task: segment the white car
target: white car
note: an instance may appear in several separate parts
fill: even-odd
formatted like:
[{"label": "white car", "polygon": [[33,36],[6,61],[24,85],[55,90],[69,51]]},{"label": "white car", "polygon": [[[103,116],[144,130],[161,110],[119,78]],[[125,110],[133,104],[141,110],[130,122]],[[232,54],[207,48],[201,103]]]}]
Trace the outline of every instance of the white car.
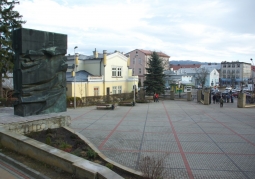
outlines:
[{"label": "white car", "polygon": [[232,87],[226,87],[225,90],[232,90]]}]

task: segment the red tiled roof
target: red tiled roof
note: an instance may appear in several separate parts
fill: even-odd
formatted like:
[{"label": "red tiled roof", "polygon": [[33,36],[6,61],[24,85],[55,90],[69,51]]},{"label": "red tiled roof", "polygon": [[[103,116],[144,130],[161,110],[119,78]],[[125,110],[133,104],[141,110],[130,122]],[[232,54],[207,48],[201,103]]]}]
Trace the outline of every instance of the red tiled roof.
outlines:
[{"label": "red tiled roof", "polygon": [[174,65],[170,64],[170,68],[173,68],[174,72],[175,70],[179,70],[181,68],[198,68],[202,65],[201,64],[197,64],[187,65]]},{"label": "red tiled roof", "polygon": [[[154,51],[140,49],[138,50],[140,51],[147,55],[151,55],[153,52]],[[156,52],[159,56],[160,57],[165,57],[169,58],[171,57],[166,54],[162,52]]]}]

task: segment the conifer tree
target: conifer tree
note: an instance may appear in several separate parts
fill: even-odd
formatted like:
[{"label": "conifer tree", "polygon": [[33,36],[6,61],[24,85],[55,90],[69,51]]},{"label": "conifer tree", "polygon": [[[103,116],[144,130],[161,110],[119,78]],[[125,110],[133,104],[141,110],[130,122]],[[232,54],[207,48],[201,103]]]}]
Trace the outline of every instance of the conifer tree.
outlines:
[{"label": "conifer tree", "polygon": [[20,28],[23,23],[25,23],[26,22],[21,20],[22,16],[18,12],[14,10],[15,5],[20,3],[16,0],[0,0],[0,98],[3,98],[2,77],[3,73],[6,78],[6,74],[7,72],[12,70],[13,66],[13,57],[12,42],[12,38],[11,40],[13,30]]},{"label": "conifer tree", "polygon": [[146,68],[147,72],[147,74],[145,74],[146,78],[145,82],[144,80],[144,85],[146,88],[146,92],[149,94],[153,93],[164,94],[164,89],[165,85],[164,78],[165,75],[163,73],[163,63],[162,65],[163,60],[159,58],[158,54],[155,52],[153,52],[148,62],[148,68]]}]

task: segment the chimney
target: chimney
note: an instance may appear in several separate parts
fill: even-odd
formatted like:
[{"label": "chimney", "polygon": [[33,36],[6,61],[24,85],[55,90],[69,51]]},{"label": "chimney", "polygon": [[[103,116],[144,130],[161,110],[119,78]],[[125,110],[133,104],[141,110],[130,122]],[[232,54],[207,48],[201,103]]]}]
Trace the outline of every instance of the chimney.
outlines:
[{"label": "chimney", "polygon": [[104,68],[107,64],[107,50],[103,50],[103,60]]},{"label": "chimney", "polygon": [[94,58],[98,58],[98,52],[96,51],[96,47],[94,52],[93,50]]}]

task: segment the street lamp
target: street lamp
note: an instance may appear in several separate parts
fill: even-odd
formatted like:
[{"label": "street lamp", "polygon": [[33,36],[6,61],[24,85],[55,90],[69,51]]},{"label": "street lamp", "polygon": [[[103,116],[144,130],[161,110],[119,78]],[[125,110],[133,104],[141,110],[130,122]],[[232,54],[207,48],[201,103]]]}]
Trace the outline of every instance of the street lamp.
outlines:
[{"label": "street lamp", "polygon": [[250,60],[251,60],[252,64],[252,88],[253,92],[255,92],[254,87],[254,76],[253,67],[254,65],[252,57]]},{"label": "street lamp", "polygon": [[76,82],[76,72],[78,64],[78,61],[77,63],[78,60],[76,62],[76,57],[77,57],[75,53],[75,49],[79,47],[75,46],[74,49],[74,75],[75,73],[74,78],[74,108],[76,108],[76,93],[75,95],[76,89],[75,90]]}]

